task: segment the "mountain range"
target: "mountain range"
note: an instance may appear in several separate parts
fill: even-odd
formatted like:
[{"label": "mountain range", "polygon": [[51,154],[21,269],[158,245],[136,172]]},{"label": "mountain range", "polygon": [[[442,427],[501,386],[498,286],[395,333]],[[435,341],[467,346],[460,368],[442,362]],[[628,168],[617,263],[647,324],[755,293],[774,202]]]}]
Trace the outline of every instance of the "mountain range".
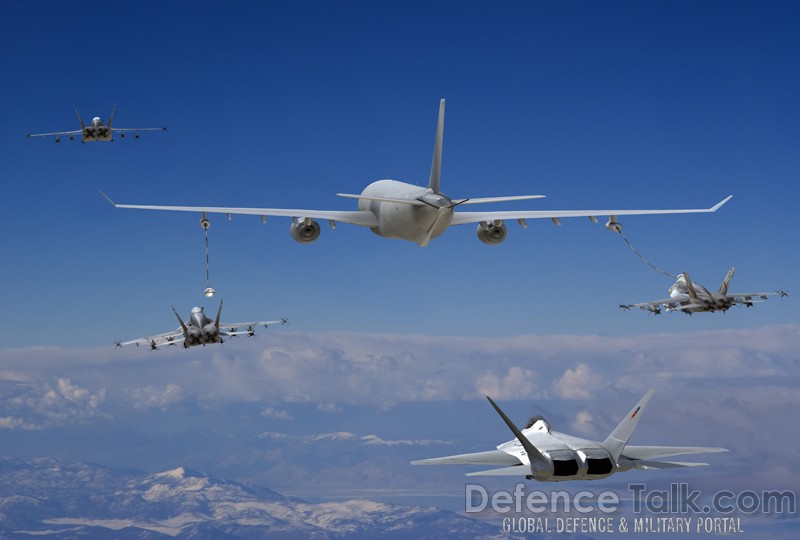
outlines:
[{"label": "mountain range", "polygon": [[431,507],[394,505],[362,499],[314,503],[283,495],[263,487],[227,480],[182,467],[150,474],[138,470],[106,467],[51,458],[26,459],[0,458],[0,538],[104,538],[125,539],[185,538],[333,539],[400,538],[484,538],[505,537],[497,526]]}]

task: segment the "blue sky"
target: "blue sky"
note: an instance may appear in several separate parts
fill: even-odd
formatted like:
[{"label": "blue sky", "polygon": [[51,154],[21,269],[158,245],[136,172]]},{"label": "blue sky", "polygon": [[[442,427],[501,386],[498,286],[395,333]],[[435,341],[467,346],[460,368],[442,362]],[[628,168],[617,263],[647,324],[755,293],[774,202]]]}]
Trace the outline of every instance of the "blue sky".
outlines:
[{"label": "blue sky", "polygon": [[[647,256],[672,272],[687,271],[698,281],[715,288],[731,264],[737,267],[736,289],[795,289],[797,257],[793,202],[798,192],[798,133],[797,6],[780,2],[759,9],[749,3],[591,4],[524,3],[487,6],[269,3],[115,5],[102,8],[34,2],[2,6],[2,88],[6,128],[2,134],[7,222],[2,279],[9,286],[2,318],[11,345],[95,345],[171,327],[170,303],[184,311],[203,300],[203,240],[196,216],[114,211],[96,193],[101,188],[122,202],[245,205],[348,209],[354,202],[337,198],[335,192],[357,192],[377,178],[427,182],[438,99],[448,98],[443,177],[443,190],[453,197],[543,193],[548,199],[515,204],[525,208],[708,207],[730,193],[735,198],[716,215],[628,218],[624,230]],[[543,220],[523,231],[512,222],[508,241],[494,249],[477,241],[472,226],[454,227],[427,249],[378,238],[365,229],[343,225],[306,247],[292,242],[287,221],[277,218],[265,225],[243,215],[228,223],[216,219],[211,232],[212,283],[227,300],[226,316],[246,319],[287,315],[303,329],[486,335],[576,331],[614,334],[782,323],[793,319],[789,302],[773,302],[759,309],[714,317],[645,317],[643,313],[618,313],[616,304],[662,298],[670,282],[638,261],[616,236],[582,219],[565,221],[560,229]],[[118,104],[117,126],[168,126],[170,132],[102,145],[55,144],[50,140],[26,140],[25,132],[74,128],[73,103],[87,116],[106,116]],[[44,336],[33,323],[47,305],[70,315]]]},{"label": "blue sky", "polygon": [[[141,349],[114,351],[112,342],[174,329],[170,304],[186,315],[193,305],[217,306],[204,298],[204,240],[195,215],[114,210],[97,192],[100,188],[122,203],[353,209],[353,201],[335,197],[336,192],[357,193],[377,178],[427,183],[439,99],[447,98],[442,189],[453,198],[545,193],[548,198],[501,207],[541,209],[709,207],[731,193],[735,197],[714,215],[632,217],[622,221],[626,235],[656,264],[716,289],[731,264],[738,269],[731,288],[741,291],[799,290],[796,207],[800,192],[799,5],[789,2],[464,3],[292,2],[85,4],[49,2],[2,2],[0,6],[0,93],[4,127],[0,132],[5,229],[2,239],[0,325],[4,328],[0,359],[0,425],[19,454],[47,447],[65,458],[89,455],[79,442],[155,418],[170,432],[210,420],[215,437],[239,421],[300,436],[338,430],[393,439],[446,439],[466,451],[485,449],[508,438],[490,413],[477,417],[495,429],[463,436],[465,420],[444,431],[439,407],[479,415],[487,392],[506,402],[515,419],[540,406],[568,432],[584,409],[595,414],[598,438],[652,385],[661,408],[638,443],[710,444],[708,425],[724,444],[735,445],[739,434],[782,433],[796,404],[798,312],[794,296],[723,314],[653,316],[619,310],[616,305],[662,298],[673,281],[644,266],[617,236],[585,219],[531,222],[525,231],[512,222],[502,246],[483,246],[471,226],[453,227],[425,249],[342,224],[309,246],[291,240],[288,219],[235,216],[230,223],[217,216],[211,228],[211,283],[225,299],[224,319],[243,320],[289,316],[292,325],[245,344],[153,355]],[[167,126],[170,131],[102,145],[26,139],[25,133],[75,129],[74,104],[85,118],[107,116],[116,103],[118,127]],[[178,447],[137,467],[214,466],[216,456]],[[780,455],[787,442],[769,436],[768,467],[747,479],[770,488],[791,469]],[[748,443],[726,469],[701,475],[748,475],[758,450]],[[563,393],[558,382],[591,375],[586,393]],[[681,441],[653,440],[661,431],[686,431]],[[460,471],[444,471],[438,478],[464,484]],[[714,410],[690,423],[692,410]],[[58,447],[66,432],[78,443]],[[130,436],[141,442],[145,427]]]}]

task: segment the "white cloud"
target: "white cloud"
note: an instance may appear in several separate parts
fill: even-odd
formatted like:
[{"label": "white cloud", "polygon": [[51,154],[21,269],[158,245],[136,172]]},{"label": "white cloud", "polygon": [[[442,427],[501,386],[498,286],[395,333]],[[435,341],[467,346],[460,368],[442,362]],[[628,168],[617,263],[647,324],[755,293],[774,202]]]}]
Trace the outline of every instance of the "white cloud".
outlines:
[{"label": "white cloud", "polygon": [[[693,385],[711,385],[722,400],[735,388],[771,383],[774,387],[797,379],[796,367],[800,358],[800,325],[788,325],[758,329],[610,337],[586,335],[524,336],[489,338],[342,333],[309,334],[275,331],[268,340],[234,340],[218,346],[188,350],[166,349],[154,353],[140,350],[95,350],[39,349],[0,351],[8,382],[0,386],[0,418],[7,417],[6,425],[22,425],[10,419],[47,426],[104,417],[117,406],[137,409],[168,408],[181,401],[209,410],[230,403],[253,403],[274,408],[279,417],[282,403],[308,403],[322,412],[337,412],[349,404],[386,408],[403,403],[475,400],[487,395],[504,400],[530,400],[556,411],[568,406],[570,419],[576,413],[574,400],[592,401],[592,415],[602,427],[618,421],[613,404],[634,401],[652,386],[668,399],[692,391]],[[754,394],[764,404],[784,390]],[[706,388],[697,391],[698,396],[710,395]],[[123,400],[109,400],[108,396],[124,396]],[[555,400],[573,400],[565,406]]]},{"label": "white cloud", "polygon": [[567,369],[561,378],[557,380],[553,383],[553,389],[557,396],[568,399],[589,399],[591,396],[591,391],[598,385],[598,376],[593,373],[588,364],[584,363],[578,365],[575,369]]},{"label": "white cloud", "polygon": [[100,408],[106,398],[106,388],[101,388],[94,392],[73,383],[70,379],[61,377],[56,380],[55,387],[47,382],[29,385],[19,394],[5,401],[4,408],[8,411],[14,411],[17,415],[4,417],[0,427],[8,428],[39,429],[56,426],[83,423],[96,418],[110,418],[110,415],[104,412]]},{"label": "white cloud", "polygon": [[184,393],[182,387],[172,383],[168,383],[163,389],[150,385],[144,387],[132,389],[125,389],[125,393],[132,401],[135,408],[141,409],[160,408],[165,411],[171,406],[184,400]]},{"label": "white cloud", "polygon": [[593,436],[597,434],[597,431],[594,424],[594,419],[591,412],[586,409],[582,409],[577,413],[575,418],[570,425],[571,429],[577,434],[587,436]]},{"label": "white cloud", "polygon": [[334,413],[341,413],[343,409],[335,403],[329,402],[331,403],[318,403],[315,409],[321,412]]},{"label": "white cloud", "polygon": [[292,416],[285,410],[273,407],[265,407],[260,413],[261,416],[265,418],[284,420],[293,420],[296,419]]},{"label": "white cloud", "polygon": [[5,429],[14,429],[18,428],[25,429],[36,429],[35,425],[25,421],[21,418],[9,416],[0,418],[0,428]]},{"label": "white cloud", "polygon": [[476,379],[475,384],[476,392],[481,397],[487,395],[495,399],[509,400],[533,398],[540,395],[538,389],[536,373],[532,370],[518,366],[511,366],[505,374],[498,375],[492,372],[485,372]]}]

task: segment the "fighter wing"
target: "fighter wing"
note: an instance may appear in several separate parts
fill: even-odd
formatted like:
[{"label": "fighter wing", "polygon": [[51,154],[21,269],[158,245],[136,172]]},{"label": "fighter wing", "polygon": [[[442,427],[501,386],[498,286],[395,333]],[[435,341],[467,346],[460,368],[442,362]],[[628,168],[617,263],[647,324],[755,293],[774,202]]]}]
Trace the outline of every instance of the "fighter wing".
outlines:
[{"label": "fighter wing", "polygon": [[[516,457],[501,450],[493,450],[482,452],[457,455],[412,461],[412,465],[437,465],[460,464],[487,465],[498,465],[515,466],[522,465],[521,461]],[[530,473],[530,468],[524,467],[520,474]]]},{"label": "fighter wing", "polygon": [[678,309],[681,307],[680,303],[688,301],[689,299],[688,295],[682,294],[677,296],[659,300],[633,304],[626,304],[620,305],[621,308],[626,309],[636,308],[657,313],[663,308],[672,309]]},{"label": "fighter wing", "polygon": [[120,128],[112,127],[111,130],[113,132],[118,132],[122,133],[127,132],[137,132],[158,131],[160,132],[167,131],[167,127],[151,128]]},{"label": "fighter wing", "polygon": [[678,468],[693,467],[707,466],[707,463],[685,462],[663,462],[644,460],[636,461],[633,464],[636,469],[643,470],[658,470]]},{"label": "fighter wing", "polygon": [[323,219],[370,227],[377,227],[378,223],[374,214],[366,211],[329,211],[293,209],[248,208],[202,207],[170,206],[137,205],[117,204],[101,191],[101,194],[116,208],[151,210],[197,212],[269,216]]},{"label": "fighter wing", "polygon": [[531,471],[529,467],[519,465],[517,466],[507,467],[467,473],[466,476],[527,476],[531,474]]},{"label": "fighter wing", "polygon": [[788,295],[786,291],[776,291],[772,292],[746,293],[731,293],[726,296],[733,302],[739,304],[749,304],[766,301],[769,296],[777,295],[782,297]]},{"label": "fighter wing", "polygon": [[139,346],[141,344],[145,344],[149,346],[154,350],[157,350],[159,346],[165,346],[174,345],[184,342],[185,338],[184,334],[179,327],[177,330],[153,336],[139,338],[123,342],[117,342],[114,344],[118,347],[133,345]]},{"label": "fighter wing", "polygon": [[728,452],[728,449],[717,447],[678,447],[656,446],[636,446],[626,445],[622,453],[623,457],[633,460],[647,460],[655,458],[661,458],[682,455],[692,454],[711,453]]},{"label": "fighter wing", "polygon": [[262,326],[267,329],[270,325],[284,325],[288,323],[288,319],[284,318],[279,320],[236,323],[220,323],[220,329],[221,333],[228,336],[247,335],[251,336],[255,334],[255,329]]},{"label": "fighter wing", "polygon": [[526,219],[584,217],[634,215],[674,214],[693,213],[704,213],[715,212],[723,205],[731,199],[732,195],[727,197],[712,207],[707,209],[644,210],[569,210],[515,211],[467,212],[455,211],[451,224],[457,225],[487,221],[500,220]]},{"label": "fighter wing", "polygon": [[77,135],[82,134],[82,130],[76,130],[72,131],[56,132],[51,133],[33,134],[27,134],[27,138],[38,137],[58,136],[71,135]]}]

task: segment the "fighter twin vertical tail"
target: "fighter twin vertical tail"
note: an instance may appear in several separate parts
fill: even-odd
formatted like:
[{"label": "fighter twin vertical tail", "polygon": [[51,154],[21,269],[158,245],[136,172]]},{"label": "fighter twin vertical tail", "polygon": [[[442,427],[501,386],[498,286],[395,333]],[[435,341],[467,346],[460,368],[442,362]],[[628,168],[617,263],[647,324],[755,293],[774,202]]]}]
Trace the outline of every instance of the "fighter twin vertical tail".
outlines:
[{"label": "fighter twin vertical tail", "polygon": [[79,113],[77,107],[73,106],[73,108],[75,112],[81,126],[81,129],[84,129],[85,127],[84,123],[81,118]]},{"label": "fighter twin vertical tail", "polygon": [[731,267],[728,272],[720,287],[719,292],[724,295],[727,294],[729,283],[733,276],[735,271],[734,267]]},{"label": "fighter twin vertical tail", "polygon": [[111,112],[108,123],[108,127],[111,128],[115,112],[116,108],[116,105],[114,105]]},{"label": "fighter twin vertical tail", "polygon": [[215,327],[216,325],[217,330],[219,330],[220,324],[221,314],[223,302],[223,300],[221,297],[219,307],[215,322]]},{"label": "fighter twin vertical tail", "polygon": [[489,396],[486,396],[490,403],[506,424],[514,434],[517,439],[525,450],[528,457],[531,475],[535,475],[537,461],[539,465],[549,466],[549,463],[544,456],[506,415]]},{"label": "fighter twin vertical tail", "polygon": [[645,395],[611,433],[602,444],[609,452],[612,456],[615,462],[618,460],[638,423],[645,408],[654,394],[654,390],[650,389]]},{"label": "fighter twin vertical tail", "polygon": [[690,278],[686,272],[684,272],[683,275],[685,279],[687,290],[690,297],[694,301],[691,303],[697,303],[698,298],[697,293],[692,282]]},{"label": "fighter twin vertical tail", "polygon": [[441,99],[440,102],[439,112],[433,157],[429,183],[428,187],[435,193],[440,193],[440,186],[441,166],[444,124],[445,104],[445,99]]},{"label": "fighter twin vertical tail", "polygon": [[174,313],[180,324],[182,330],[186,335],[188,332],[188,328],[174,307],[172,305],[172,309]]}]

